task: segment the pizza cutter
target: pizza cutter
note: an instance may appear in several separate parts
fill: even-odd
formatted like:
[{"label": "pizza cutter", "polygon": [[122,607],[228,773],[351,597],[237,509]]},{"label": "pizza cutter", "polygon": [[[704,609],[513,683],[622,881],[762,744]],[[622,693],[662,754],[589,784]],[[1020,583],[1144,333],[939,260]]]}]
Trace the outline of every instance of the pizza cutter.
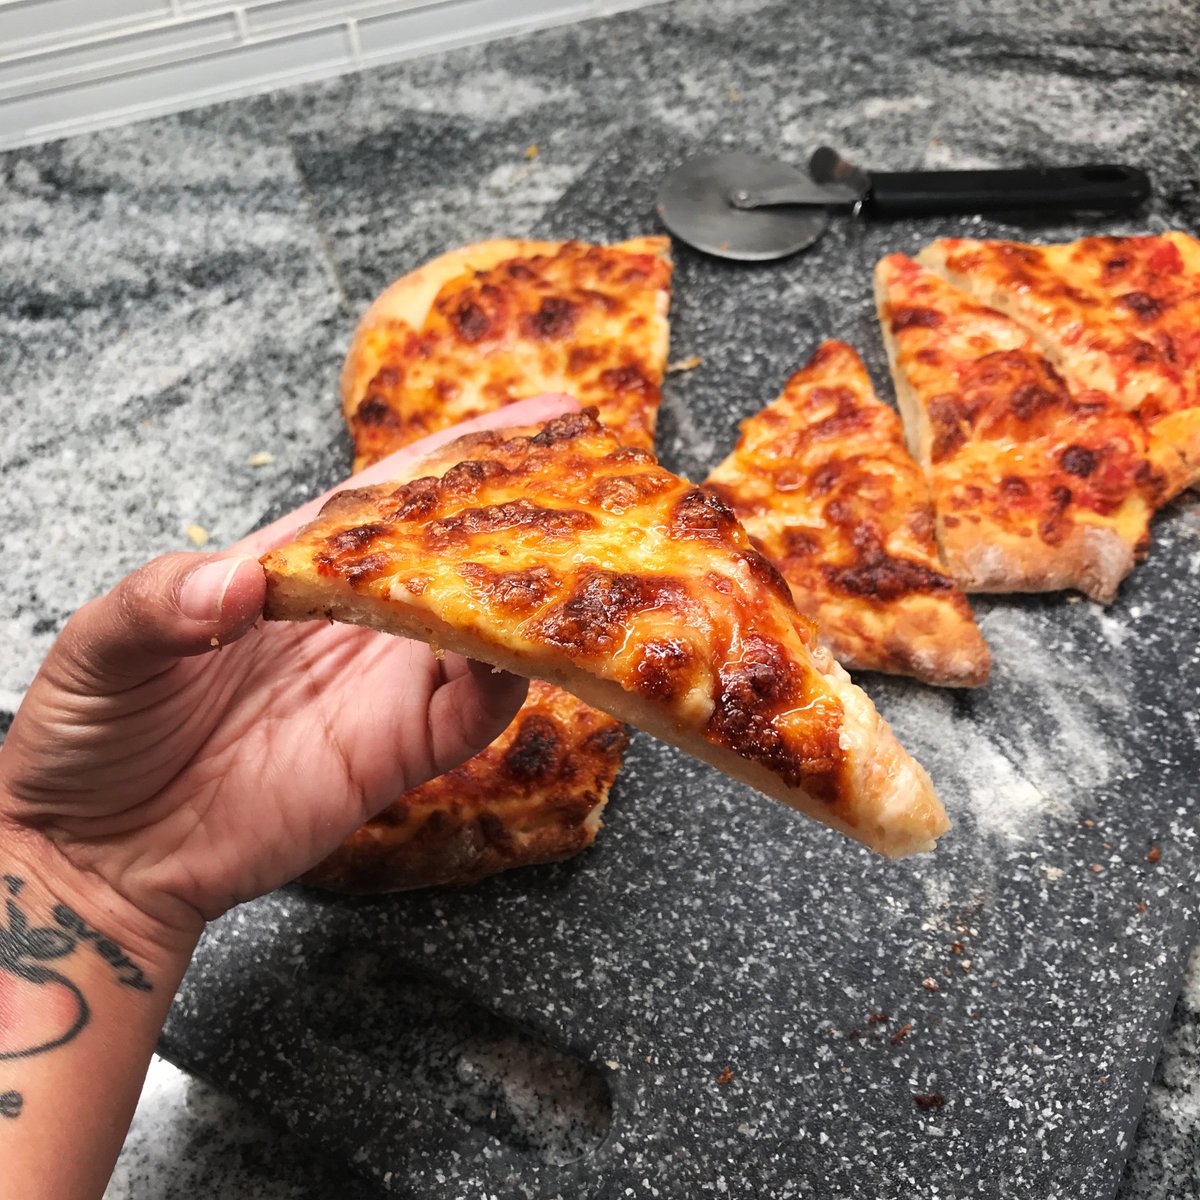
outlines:
[{"label": "pizza cutter", "polygon": [[821,147],[811,156],[808,172],[772,159],[743,152],[729,152],[692,157],[668,174],[661,185],[656,208],[663,223],[676,237],[702,251],[724,258],[749,261],[779,259],[811,246],[826,231],[831,210],[883,217],[1027,211],[1122,212],[1137,208],[1150,194],[1150,181],[1142,170],[1122,165],[1098,164],[1064,167],[869,173],[842,158],[834,148]]}]

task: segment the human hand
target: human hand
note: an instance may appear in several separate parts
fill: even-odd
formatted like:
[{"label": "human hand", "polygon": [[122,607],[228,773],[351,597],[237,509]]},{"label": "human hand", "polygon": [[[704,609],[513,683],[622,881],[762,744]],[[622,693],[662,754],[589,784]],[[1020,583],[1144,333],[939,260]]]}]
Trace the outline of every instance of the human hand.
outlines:
[{"label": "human hand", "polygon": [[[78,892],[81,911],[119,912],[127,932],[145,945],[189,952],[205,921],[300,874],[400,793],[468,758],[504,730],[524,696],[525,682],[451,654],[440,661],[422,644],[341,624],[260,622],[266,583],[257,557],[291,537],[320,508],[322,497],[218,554],[175,553],[153,560],[70,618],[39,672],[0,751],[0,832],[35,874],[53,873],[58,887]],[[385,480],[437,446],[472,429],[539,422],[575,407],[562,397],[538,397],[427,438],[355,477],[355,484]]]}]

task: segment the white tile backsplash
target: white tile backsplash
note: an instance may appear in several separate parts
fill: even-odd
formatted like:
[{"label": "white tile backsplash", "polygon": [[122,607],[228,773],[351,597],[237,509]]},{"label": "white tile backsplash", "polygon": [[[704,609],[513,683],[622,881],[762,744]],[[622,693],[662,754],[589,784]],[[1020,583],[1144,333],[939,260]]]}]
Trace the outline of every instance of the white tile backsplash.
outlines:
[{"label": "white tile backsplash", "polygon": [[0,60],[0,98],[21,92],[30,93],[63,83],[73,83],[196,55],[234,44],[238,41],[237,21],[232,13],[220,13],[212,16],[180,21],[132,33],[112,35],[80,43],[72,47],[38,51]]},{"label": "white tile backsplash", "polygon": [[436,49],[654,3],[662,0],[0,0],[0,149],[192,107],[293,82],[315,79]]},{"label": "white tile backsplash", "polygon": [[0,57],[36,45],[62,45],[107,28],[163,19],[171,16],[171,0],[11,0],[0,5]]}]

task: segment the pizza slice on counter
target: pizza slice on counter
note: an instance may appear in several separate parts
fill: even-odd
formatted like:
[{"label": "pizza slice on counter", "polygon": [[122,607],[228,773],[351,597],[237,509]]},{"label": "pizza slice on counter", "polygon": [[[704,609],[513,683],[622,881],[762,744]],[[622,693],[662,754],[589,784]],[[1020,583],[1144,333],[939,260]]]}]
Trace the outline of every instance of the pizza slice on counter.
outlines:
[{"label": "pizza slice on counter", "polygon": [[450,251],[393,283],[370,307],[357,328],[342,374],[343,407],[356,447],[356,471],[371,464],[396,448],[469,418],[542,393],[567,393],[583,404],[597,406],[602,420],[627,444],[651,448],[667,354],[671,265],[668,238],[650,235],[612,246],[500,239]]},{"label": "pizza slice on counter", "polygon": [[1149,521],[1164,484],[1149,458],[1146,432],[1136,418],[1098,390],[1072,391],[1024,328],[901,254],[882,258],[875,271],[878,309],[909,445],[929,476],[937,517],[937,538],[949,572],[967,592],[1022,592],[1077,588],[1103,604],[1112,600],[1120,583],[1149,547]]},{"label": "pizza slice on counter", "polygon": [[628,741],[624,725],[556,687],[537,681],[531,683],[528,699],[506,731],[487,748],[458,767],[407,792],[356,831],[341,847],[301,878],[304,882],[343,892],[386,892],[441,885],[466,886],[508,868],[561,860],[591,846],[600,827],[602,813]]},{"label": "pizza slice on counter", "polygon": [[661,468],[648,451],[621,445],[589,409],[520,435],[505,430],[466,436],[415,466],[405,480],[339,493],[294,542],[263,557],[268,583],[267,616],[273,619],[339,619],[426,641],[528,676],[548,680],[887,855],[898,857],[931,848],[949,824],[924,770],[904,752],[872,704],[821,644],[776,569],[756,551],[724,501]]},{"label": "pizza slice on counter", "polygon": [[945,239],[933,242],[917,258],[983,303],[1008,314],[1026,328],[1073,390],[1099,390],[1139,417],[1150,435],[1149,456],[1164,479],[1164,499],[1200,480],[1200,241],[1182,232],[1140,237],[1089,237],[1067,244],[1040,246],[1012,242]]},{"label": "pizza slice on counter", "polygon": [[733,452],[711,474],[705,484],[727,502],[760,550],[781,570],[801,611],[816,620],[821,638],[844,665],[908,675],[935,685],[978,686],[987,680],[991,657],[962,591],[940,566],[934,538],[934,514],[927,480],[905,447],[898,415],[876,397],[862,362],[852,348],[839,341],[822,342],[808,364],[789,379],[780,398],[741,424],[741,435]]}]

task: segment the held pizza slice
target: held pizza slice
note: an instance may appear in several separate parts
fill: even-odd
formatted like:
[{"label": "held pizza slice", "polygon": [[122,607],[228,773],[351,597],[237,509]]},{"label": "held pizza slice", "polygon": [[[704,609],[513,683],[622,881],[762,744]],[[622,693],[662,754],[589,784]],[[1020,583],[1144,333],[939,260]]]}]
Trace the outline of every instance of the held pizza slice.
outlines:
[{"label": "held pizza slice", "polygon": [[1149,542],[1148,525],[1162,482],[1147,459],[1146,435],[1138,421],[1097,390],[1073,394],[1024,329],[1004,314],[982,304],[901,254],[892,254],[876,265],[876,286],[879,314],[910,447],[929,475],[937,518],[939,544],[949,571],[967,592],[1047,591],[1075,587],[1104,604],[1112,600],[1121,580],[1144,554]]},{"label": "held pizza slice", "polygon": [[991,657],[963,593],[940,566],[934,536],[934,515],[927,481],[905,447],[898,415],[876,397],[862,362],[852,348],[839,341],[825,341],[805,367],[790,378],[780,398],[741,424],[741,435],[733,452],[711,474],[705,483],[729,504],[759,549],[782,571],[802,612],[816,619],[821,638],[847,666],[909,675],[934,685],[977,686],[987,681]]},{"label": "held pizza slice", "polygon": [[340,493],[293,543],[263,557],[269,586],[265,613],[272,619],[339,619],[417,638],[565,688],[883,853],[899,856],[931,848],[948,823],[924,771],[902,749],[871,703],[820,644],[777,571],[755,550],[723,501],[660,467],[648,451],[621,446],[590,411],[555,420],[527,436],[498,432],[466,436],[417,466],[406,481]]},{"label": "held pizza slice", "polygon": [[1150,457],[1162,472],[1167,496],[1200,481],[1200,242],[1184,232],[1140,237],[1091,237],[1067,244],[1040,246],[1012,242],[945,239],[933,242],[917,259],[981,301],[1009,315],[1026,327],[1071,387],[1103,391],[1128,411],[1136,412],[1150,434]]},{"label": "held pizza slice", "polygon": [[371,305],[357,329],[342,372],[343,407],[356,447],[356,471],[380,459],[395,447],[513,402],[543,393],[564,393],[598,407],[602,419],[627,444],[651,448],[668,348],[667,317],[671,268],[668,238],[649,236],[614,245],[496,240],[451,251],[396,281]]}]

